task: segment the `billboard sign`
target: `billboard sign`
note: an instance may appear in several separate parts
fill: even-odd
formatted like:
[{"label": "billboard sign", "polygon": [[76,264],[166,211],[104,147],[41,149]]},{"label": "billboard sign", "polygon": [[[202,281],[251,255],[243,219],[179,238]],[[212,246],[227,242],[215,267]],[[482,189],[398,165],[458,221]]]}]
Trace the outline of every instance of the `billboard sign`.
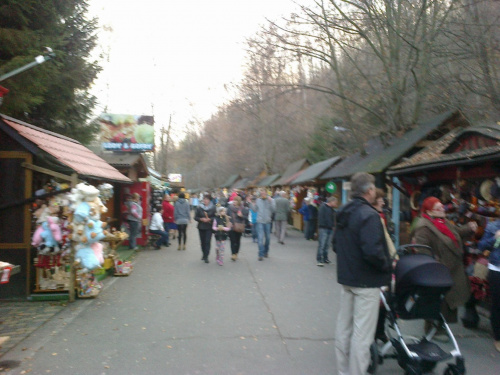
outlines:
[{"label": "billboard sign", "polygon": [[168,177],[169,182],[177,183],[181,183],[182,181],[182,176],[183,175],[174,173],[170,173],[169,172]]},{"label": "billboard sign", "polygon": [[111,151],[139,153],[154,150],[154,116],[143,116],[119,114],[102,113],[99,118],[100,128],[100,139],[103,149]]}]

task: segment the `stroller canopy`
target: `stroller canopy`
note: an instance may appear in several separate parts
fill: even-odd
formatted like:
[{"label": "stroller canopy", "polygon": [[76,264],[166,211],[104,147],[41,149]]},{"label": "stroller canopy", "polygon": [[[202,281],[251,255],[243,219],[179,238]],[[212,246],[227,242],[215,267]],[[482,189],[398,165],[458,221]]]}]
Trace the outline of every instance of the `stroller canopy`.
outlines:
[{"label": "stroller canopy", "polygon": [[432,257],[424,254],[416,254],[414,255],[408,255],[401,257],[396,266],[395,272],[396,282],[396,288],[399,289],[413,286],[445,288],[453,286],[453,281],[449,269],[444,265],[440,263]]}]

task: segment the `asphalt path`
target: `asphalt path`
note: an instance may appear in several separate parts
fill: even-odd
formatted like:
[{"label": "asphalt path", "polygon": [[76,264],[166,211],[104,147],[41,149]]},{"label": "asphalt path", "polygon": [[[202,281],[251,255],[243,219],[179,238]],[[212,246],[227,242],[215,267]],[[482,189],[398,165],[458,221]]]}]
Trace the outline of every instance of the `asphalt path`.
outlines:
[{"label": "asphalt path", "polygon": [[[105,279],[105,287],[98,297],[92,300],[78,300],[1,358],[2,363],[12,366],[8,374],[211,374],[251,375],[256,374],[336,374],[334,350],[335,321],[338,308],[339,288],[336,282],[335,258],[333,252],[331,259],[334,263],[317,268],[315,259],[317,242],[306,241],[300,232],[291,228],[283,246],[273,236],[269,258],[258,262],[257,247],[250,237],[243,238],[239,259],[233,263],[230,258],[229,240],[226,245],[225,265],[216,264],[213,241],[209,264],[202,262],[198,234],[194,224],[189,224],[187,251],[178,251],[177,246],[139,252],[135,260],[133,273],[128,277]],[[500,374],[500,354],[494,351],[485,319],[482,330],[466,330],[458,324],[452,325],[467,362],[468,374]],[[379,369],[378,374],[404,374],[395,361],[387,361]],[[411,322],[402,326],[418,334],[422,322]]]}]

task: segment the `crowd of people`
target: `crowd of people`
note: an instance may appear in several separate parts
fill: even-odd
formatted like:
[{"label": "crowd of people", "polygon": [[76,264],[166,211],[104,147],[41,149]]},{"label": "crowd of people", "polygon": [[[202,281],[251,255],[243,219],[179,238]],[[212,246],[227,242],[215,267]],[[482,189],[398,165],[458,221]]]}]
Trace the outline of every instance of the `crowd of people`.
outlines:
[{"label": "crowd of people", "polygon": [[[330,262],[331,249],[336,253],[337,280],[341,287],[336,334],[336,353],[339,374],[365,374],[370,362],[370,346],[374,340],[387,341],[384,332],[384,313],[380,307],[380,288],[390,286],[394,265],[398,258],[395,247],[388,230],[389,223],[384,210],[385,202],[385,192],[375,186],[375,176],[365,173],[357,173],[351,177],[351,200],[340,207],[337,196],[322,197],[306,195],[298,211],[303,217],[305,239],[311,241],[317,240],[316,265],[322,267]],[[170,246],[170,240],[177,238],[178,250],[186,250],[187,226],[195,220],[198,229],[202,261],[210,263],[211,237],[215,238],[215,260],[218,265],[224,265],[224,256],[227,239],[231,250],[231,261],[238,261],[242,235],[248,232],[258,249],[257,258],[259,262],[269,257],[271,234],[273,230],[279,244],[284,245],[291,211],[296,208],[291,196],[286,191],[277,191],[272,195],[267,189],[261,188],[251,193],[235,190],[228,193],[205,193],[199,196],[192,195],[188,200],[183,192],[173,196],[166,194],[161,209],[153,215],[150,226],[150,232],[160,235],[155,247]],[[441,312],[447,322],[457,322],[457,309],[468,301],[471,290],[463,262],[464,241],[478,230],[477,224],[473,221],[459,227],[448,221],[441,201],[435,197],[428,197],[422,202],[420,215],[412,227],[411,242],[428,246],[432,255],[450,270],[454,284],[442,302]],[[490,250],[489,278],[492,301],[491,318],[496,350],[500,351],[500,220],[489,224],[479,245],[480,250]],[[128,210],[127,219],[130,226],[130,247],[136,248],[135,238],[140,222],[141,213],[138,195],[133,195],[127,203]],[[434,322],[427,320],[424,327],[425,333],[431,329]],[[435,335],[436,339],[446,335],[438,331]]]}]

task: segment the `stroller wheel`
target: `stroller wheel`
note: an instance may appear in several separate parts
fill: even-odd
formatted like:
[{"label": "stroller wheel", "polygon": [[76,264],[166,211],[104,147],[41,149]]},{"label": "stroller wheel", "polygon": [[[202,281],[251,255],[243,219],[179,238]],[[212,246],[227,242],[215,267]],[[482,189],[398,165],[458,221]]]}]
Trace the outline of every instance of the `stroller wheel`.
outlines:
[{"label": "stroller wheel", "polygon": [[447,368],[445,370],[443,374],[444,375],[461,375],[465,374],[465,371],[460,371],[459,367],[458,366],[453,364],[449,364]]},{"label": "stroller wheel", "polygon": [[410,364],[407,364],[405,370],[405,375],[422,375],[422,371],[418,369],[419,368],[415,366]]},{"label": "stroller wheel", "polygon": [[367,371],[369,374],[376,374],[377,369],[380,362],[379,357],[378,348],[376,342],[374,342],[370,347],[370,354],[371,358],[370,359],[370,363],[368,368]]},{"label": "stroller wheel", "polygon": [[421,363],[421,368],[423,373],[431,372],[437,365],[437,362],[427,361],[423,360]]}]

